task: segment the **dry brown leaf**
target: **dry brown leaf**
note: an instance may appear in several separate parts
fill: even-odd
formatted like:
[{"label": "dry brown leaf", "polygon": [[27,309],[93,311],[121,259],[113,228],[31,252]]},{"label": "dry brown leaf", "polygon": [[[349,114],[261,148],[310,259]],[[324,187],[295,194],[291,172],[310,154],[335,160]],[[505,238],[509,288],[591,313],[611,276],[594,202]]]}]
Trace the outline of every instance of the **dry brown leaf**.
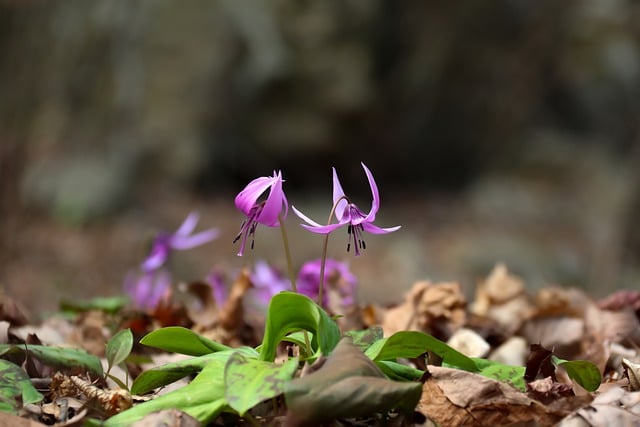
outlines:
[{"label": "dry brown leaf", "polygon": [[526,293],[524,282],[516,276],[509,274],[504,264],[498,264],[484,281],[479,284],[476,290],[476,296],[471,308],[471,312],[477,315],[487,317],[494,320],[511,333],[517,331],[525,320],[531,317],[534,311],[531,299]]},{"label": "dry brown leaf", "polygon": [[627,377],[629,382],[629,389],[632,391],[640,391],[640,364],[636,363],[625,358],[623,358],[621,363],[624,368]]},{"label": "dry brown leaf", "polygon": [[595,304],[583,291],[573,288],[567,289],[553,286],[541,289],[537,292],[534,301],[536,309],[535,317],[555,317],[559,316],[580,317],[584,317],[586,308]]},{"label": "dry brown leaf", "polygon": [[[553,318],[545,318],[533,319],[525,323],[522,329],[522,335],[531,343],[539,343],[545,347],[550,348],[555,348],[562,357],[571,356],[561,350],[572,345],[577,345],[584,336],[585,329],[583,319],[564,317],[555,317]],[[577,346],[578,352],[581,348]]]},{"label": "dry brown leaf", "polygon": [[532,422],[541,425],[552,425],[578,407],[584,404],[584,400],[575,397],[560,399],[551,406],[546,406],[505,383],[461,370],[440,367],[428,366],[431,376],[424,384],[422,397],[416,409],[441,425],[461,425],[490,426]]},{"label": "dry brown leaf", "polygon": [[640,392],[628,392],[619,387],[614,387],[597,396],[589,406],[581,408],[558,424],[558,427],[590,427],[603,426],[607,425],[619,427],[628,427],[640,425]]},{"label": "dry brown leaf", "polygon": [[523,338],[518,336],[513,336],[508,339],[490,354],[489,359],[503,364],[515,366],[522,366],[525,364],[529,350],[528,349],[527,341]]},{"label": "dry brown leaf", "polygon": [[457,369],[429,366],[430,377],[424,384],[422,398],[416,409],[424,415],[442,425],[458,425],[491,426],[520,423],[534,422],[543,425],[551,425],[558,421],[571,412],[575,407],[571,400],[563,400],[563,408],[549,408],[505,383]]},{"label": "dry brown leaf", "polygon": [[200,281],[187,284],[186,293],[194,298],[185,303],[187,315],[194,324],[194,328],[201,328],[205,329],[214,325],[217,320],[220,308],[218,303],[214,299],[211,286],[207,283]]},{"label": "dry brown leaf", "polygon": [[28,419],[24,418],[8,413],[4,412],[0,412],[0,427],[44,427],[47,425]]},{"label": "dry brown leaf", "polygon": [[455,332],[447,342],[448,345],[459,351],[469,357],[484,357],[489,351],[491,347],[478,333],[470,329],[464,328],[460,328]]},{"label": "dry brown leaf", "polygon": [[76,321],[76,327],[71,333],[69,337],[69,342],[82,348],[92,354],[102,357],[105,355],[106,344],[110,336],[110,332],[106,326],[107,322],[107,314],[102,311],[95,310],[91,310],[81,314]]},{"label": "dry brown leaf", "polygon": [[140,420],[132,424],[131,427],[157,427],[161,426],[166,427],[197,427],[201,425],[199,421],[187,414],[177,409],[168,409],[152,413],[146,416]]},{"label": "dry brown leaf", "polygon": [[466,322],[466,300],[459,284],[454,282],[433,284],[428,281],[422,281],[414,284],[406,296],[404,302],[396,307],[390,309],[385,313],[382,325],[385,335],[391,335],[396,332],[404,330],[415,330],[429,333],[441,339],[447,339]]},{"label": "dry brown leaf", "polygon": [[256,339],[254,330],[245,320],[245,312],[243,299],[248,290],[253,286],[250,277],[250,273],[248,269],[244,269],[239,273],[230,290],[229,296],[218,312],[215,321],[210,326],[205,328],[201,325],[195,325],[192,329],[208,338],[230,346],[251,345],[256,344]]}]

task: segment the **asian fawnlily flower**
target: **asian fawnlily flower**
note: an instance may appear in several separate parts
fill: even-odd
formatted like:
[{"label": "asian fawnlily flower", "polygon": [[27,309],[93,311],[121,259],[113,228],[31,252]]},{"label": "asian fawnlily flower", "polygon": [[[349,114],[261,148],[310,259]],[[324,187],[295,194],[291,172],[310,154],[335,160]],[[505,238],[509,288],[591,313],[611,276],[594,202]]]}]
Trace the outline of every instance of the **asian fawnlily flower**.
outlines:
[{"label": "asian fawnlily flower", "polygon": [[154,310],[163,300],[165,301],[169,299],[171,283],[171,275],[165,268],[159,268],[161,269],[144,272],[138,275],[133,271],[127,274],[125,279],[124,288],[131,298],[134,305],[139,308],[146,310]]},{"label": "asian fawnlily flower", "polygon": [[370,211],[366,214],[346,196],[338,178],[335,168],[332,168],[333,172],[333,208],[338,222],[326,225],[321,225],[309,218],[293,206],[292,207],[295,214],[308,224],[300,224],[309,231],[320,234],[328,234],[341,227],[347,226],[347,231],[349,238],[347,246],[349,252],[352,241],[354,246],[355,255],[360,255],[360,250],[366,249],[366,245],[362,238],[362,233],[365,231],[372,234],[386,234],[397,230],[402,227],[398,226],[387,228],[382,228],[375,225],[373,223],[380,206],[380,200],[378,188],[371,172],[364,163],[361,163],[369,182],[373,198]]},{"label": "asian fawnlily flower", "polygon": [[[282,187],[283,180],[281,171],[274,171],[272,177],[260,177],[250,182],[235,198],[235,204],[238,209],[248,217],[242,222],[241,229],[233,241],[234,243],[241,239],[240,249],[237,254],[239,257],[243,255],[248,235],[252,238],[251,246],[252,250],[254,246],[254,238],[256,229],[259,223],[269,227],[276,227],[280,224],[280,219],[285,219],[288,213],[288,202]],[[269,189],[269,193],[266,199],[260,202],[257,200]]]},{"label": "asian fawnlily flower", "polygon": [[266,261],[260,260],[255,262],[254,270],[250,275],[254,288],[251,290],[257,302],[265,306],[269,303],[270,299],[279,292],[291,289],[291,282],[283,276],[280,271],[269,265]]},{"label": "asian fawnlily flower", "polygon": [[[324,282],[331,282],[337,289],[339,294],[342,299],[342,305],[348,306],[353,304],[357,283],[357,278],[349,269],[347,263],[341,262],[334,259],[326,259],[324,274]],[[319,294],[321,269],[322,259],[309,261],[302,265],[298,274],[297,283],[299,292],[313,299],[317,298]],[[328,303],[327,293],[325,293],[323,299],[323,304],[325,307]]]},{"label": "asian fawnlily flower", "polygon": [[195,212],[191,212],[175,233],[160,232],[154,240],[150,253],[141,265],[142,270],[146,272],[153,271],[165,265],[170,255],[172,250],[185,250],[193,248],[209,242],[218,237],[219,233],[218,229],[211,229],[194,234],[190,234],[194,231],[200,216]]}]

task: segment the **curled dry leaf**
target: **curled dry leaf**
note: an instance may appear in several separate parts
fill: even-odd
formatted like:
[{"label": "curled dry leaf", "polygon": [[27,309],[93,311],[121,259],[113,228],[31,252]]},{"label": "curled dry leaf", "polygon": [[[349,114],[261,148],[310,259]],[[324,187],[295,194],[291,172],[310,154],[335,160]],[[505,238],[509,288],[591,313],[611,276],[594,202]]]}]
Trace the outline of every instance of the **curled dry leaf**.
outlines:
[{"label": "curled dry leaf", "polygon": [[440,338],[447,339],[466,322],[466,300],[459,284],[454,282],[433,284],[428,281],[422,281],[414,284],[412,288],[407,294],[403,303],[389,310],[385,313],[382,326],[387,337],[398,331],[409,330],[425,332]]},{"label": "curled dry leaf", "polygon": [[552,425],[585,403],[584,399],[573,397],[560,399],[548,407],[505,383],[461,370],[441,367],[429,366],[430,376],[424,384],[422,397],[417,407],[419,411],[440,425],[463,425],[486,426],[532,423],[536,425]]},{"label": "curled dry leaf", "polygon": [[231,288],[229,296],[222,307],[220,307],[214,322],[207,327],[200,325],[193,326],[193,330],[212,340],[231,346],[237,346],[249,344],[253,345],[256,340],[253,329],[249,326],[245,320],[245,311],[243,301],[244,296],[252,286],[249,270],[244,268],[238,275]]},{"label": "curled dry leaf", "polygon": [[632,391],[640,391],[640,364],[631,361],[623,357],[622,361],[622,365],[625,371],[625,373],[629,381],[629,389]]},{"label": "curled dry leaf", "polygon": [[478,285],[475,300],[471,307],[472,313],[492,319],[499,323],[505,330],[512,333],[519,329],[523,322],[533,314],[534,310],[530,297],[526,294],[524,282],[516,276],[509,274],[504,264],[498,264],[484,281]]}]

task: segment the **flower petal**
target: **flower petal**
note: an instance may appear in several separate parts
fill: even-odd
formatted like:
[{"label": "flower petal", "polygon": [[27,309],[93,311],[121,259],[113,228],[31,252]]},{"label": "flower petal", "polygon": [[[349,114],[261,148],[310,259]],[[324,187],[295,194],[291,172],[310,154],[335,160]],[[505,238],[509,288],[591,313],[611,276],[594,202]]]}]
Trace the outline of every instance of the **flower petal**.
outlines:
[{"label": "flower petal", "polygon": [[369,222],[362,222],[361,224],[366,232],[370,233],[371,234],[385,234],[390,233],[396,231],[401,228],[401,226],[397,226],[388,228],[382,228],[375,225]]},{"label": "flower petal", "polygon": [[235,204],[238,209],[246,215],[249,215],[250,210],[254,207],[259,197],[273,184],[274,178],[272,177],[259,177],[250,182],[235,198]]},{"label": "flower petal", "polygon": [[178,250],[185,250],[193,248],[202,245],[211,241],[217,238],[220,234],[218,229],[210,229],[190,236],[186,236],[176,235],[172,236],[170,243],[171,248]]},{"label": "flower petal", "polygon": [[283,179],[282,181],[281,172],[276,173],[274,170],[274,175],[272,179],[272,183],[269,195],[261,211],[255,220],[261,224],[273,227],[279,225],[279,216],[282,210],[283,204],[285,200],[284,193],[282,187]]},{"label": "flower petal", "polygon": [[311,232],[319,234],[328,234],[332,232],[336,229],[344,226],[348,223],[336,223],[323,226],[320,225],[314,226],[313,226],[305,224],[301,224],[302,227]]},{"label": "flower petal", "polygon": [[196,212],[191,212],[184,221],[178,229],[174,235],[178,235],[185,236],[191,234],[195,228],[198,222],[199,218],[199,214]]},{"label": "flower petal", "polygon": [[298,217],[312,226],[317,227],[321,227],[322,225],[312,220],[305,215],[292,205],[291,207],[294,212]]},{"label": "flower petal", "polygon": [[170,253],[170,244],[168,240],[166,235],[164,236],[160,236],[154,241],[153,246],[150,253],[141,265],[142,270],[146,272],[152,271],[157,269],[166,263]]},{"label": "flower petal", "polygon": [[367,215],[365,219],[366,222],[373,222],[379,209],[380,203],[379,191],[371,171],[367,168],[365,164],[361,162],[362,167],[363,167],[369,183],[371,190],[373,199],[370,212]]},{"label": "flower petal", "polygon": [[335,168],[332,168],[333,180],[333,203],[335,207],[335,215],[338,220],[342,220],[344,212],[348,204],[347,200],[345,198],[345,194],[343,189],[341,185]]}]

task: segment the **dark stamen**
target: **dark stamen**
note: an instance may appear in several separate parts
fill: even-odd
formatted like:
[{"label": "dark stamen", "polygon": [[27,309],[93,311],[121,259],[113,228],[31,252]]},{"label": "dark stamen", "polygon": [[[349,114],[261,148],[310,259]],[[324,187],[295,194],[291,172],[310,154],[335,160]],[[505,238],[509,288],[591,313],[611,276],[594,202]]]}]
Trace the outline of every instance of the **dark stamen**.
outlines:
[{"label": "dark stamen", "polygon": [[350,246],[351,246],[350,242],[348,242],[347,247],[347,252],[351,251],[350,250]]},{"label": "dark stamen", "polygon": [[366,245],[364,239],[363,241],[362,239],[361,244],[362,249],[366,249]]}]

